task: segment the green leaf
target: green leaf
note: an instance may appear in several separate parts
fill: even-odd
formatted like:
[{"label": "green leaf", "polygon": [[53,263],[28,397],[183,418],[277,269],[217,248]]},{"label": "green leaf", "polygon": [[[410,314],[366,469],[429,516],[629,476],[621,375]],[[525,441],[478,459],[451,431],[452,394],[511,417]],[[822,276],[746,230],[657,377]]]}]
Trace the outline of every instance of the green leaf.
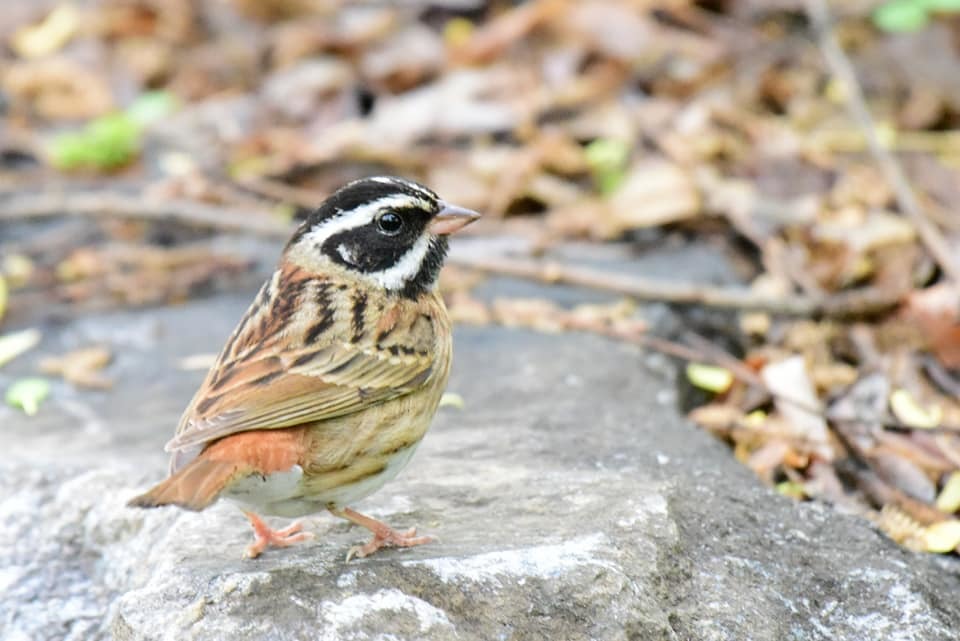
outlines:
[{"label": "green leaf", "polygon": [[794,499],[803,500],[806,496],[805,488],[803,484],[791,481],[783,481],[775,485],[775,490],[780,494]]},{"label": "green leaf", "polygon": [[689,363],[686,367],[686,374],[689,381],[697,387],[715,393],[722,393],[727,391],[733,383],[733,376],[730,371],[720,367],[698,363]]},{"label": "green leaf", "polygon": [[178,104],[176,97],[171,92],[161,91],[152,91],[141,95],[127,108],[126,113],[129,118],[137,124],[145,126],[163,118],[176,111]]},{"label": "green leaf", "polygon": [[951,13],[960,12],[960,0],[924,0],[923,5],[928,12]]},{"label": "green leaf", "polygon": [[68,132],[55,137],[49,148],[50,159],[55,167],[65,170],[84,169],[98,171],[107,171],[119,168],[131,162],[139,154],[144,127],[172,113],[177,107],[176,97],[169,92],[157,91],[146,93],[137,98],[126,111],[109,114],[91,121],[80,131]]},{"label": "green leaf", "polygon": [[7,390],[5,400],[11,406],[21,408],[25,414],[32,416],[36,414],[42,401],[49,395],[50,387],[49,383],[46,379],[38,378],[25,378],[14,382]]},{"label": "green leaf", "polygon": [[54,139],[50,148],[51,159],[57,168],[69,170],[75,169],[110,170],[120,167],[130,162],[139,153],[141,128],[137,122],[124,113],[114,113],[92,120],[82,131],[62,134]]},{"label": "green leaf", "polygon": [[629,144],[621,140],[606,138],[599,138],[588,144],[585,150],[585,158],[600,192],[605,195],[609,194],[616,190],[624,179],[630,152]]},{"label": "green leaf", "polygon": [[875,10],[872,17],[876,27],[887,32],[915,32],[926,26],[929,21],[927,10],[923,3],[915,0],[893,0],[882,5]]}]

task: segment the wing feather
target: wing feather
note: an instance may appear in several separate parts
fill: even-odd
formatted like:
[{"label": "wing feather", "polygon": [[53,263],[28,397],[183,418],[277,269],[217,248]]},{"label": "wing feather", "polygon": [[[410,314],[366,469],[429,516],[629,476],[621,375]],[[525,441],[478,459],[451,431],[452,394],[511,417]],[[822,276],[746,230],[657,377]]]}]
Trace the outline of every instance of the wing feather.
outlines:
[{"label": "wing feather", "polygon": [[440,331],[445,320],[441,300],[431,294],[427,302],[398,298],[371,305],[365,296],[358,312],[356,299],[326,280],[286,265],[267,283],[242,320],[184,414],[173,439],[167,445],[167,451],[181,452],[237,432],[258,429],[276,429],[343,416],[414,391],[425,385],[437,371],[437,358],[448,358],[449,332]]}]

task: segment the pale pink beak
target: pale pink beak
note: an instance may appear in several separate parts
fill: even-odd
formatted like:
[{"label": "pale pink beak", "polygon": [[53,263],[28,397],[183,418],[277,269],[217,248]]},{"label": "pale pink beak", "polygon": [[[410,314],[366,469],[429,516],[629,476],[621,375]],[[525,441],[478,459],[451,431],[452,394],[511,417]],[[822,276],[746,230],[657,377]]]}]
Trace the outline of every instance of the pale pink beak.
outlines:
[{"label": "pale pink beak", "polygon": [[481,217],[479,213],[472,210],[448,204],[442,201],[440,201],[441,209],[434,217],[428,225],[428,229],[432,234],[439,235],[449,235],[454,233]]}]

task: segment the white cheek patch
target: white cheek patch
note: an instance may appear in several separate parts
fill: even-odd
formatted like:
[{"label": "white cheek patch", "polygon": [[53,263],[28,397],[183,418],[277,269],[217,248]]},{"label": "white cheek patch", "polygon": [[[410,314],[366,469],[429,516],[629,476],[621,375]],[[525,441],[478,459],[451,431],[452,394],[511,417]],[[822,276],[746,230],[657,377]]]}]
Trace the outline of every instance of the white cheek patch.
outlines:
[{"label": "white cheek patch", "polygon": [[349,264],[355,264],[353,253],[346,245],[341,244],[337,247],[337,251],[341,257],[344,261]]},{"label": "white cheek patch", "polygon": [[364,277],[371,279],[385,289],[392,291],[400,290],[411,280],[416,276],[429,249],[431,239],[430,235],[423,235],[415,243],[392,267],[382,271],[366,273]]},{"label": "white cheek patch", "polygon": [[[425,197],[421,199],[407,194],[396,194],[381,198],[335,216],[309,230],[298,243],[297,250],[308,255],[319,252],[319,248],[330,238],[339,233],[371,224],[377,215],[392,208],[407,208],[413,206],[429,211],[436,204]],[[402,289],[417,275],[430,248],[432,236],[425,232],[414,244],[394,265],[381,271],[359,274],[363,277],[390,291],[397,291]],[[362,249],[343,243],[337,246],[335,250],[345,264],[353,266],[357,265],[357,252]],[[398,181],[388,178],[372,178],[379,182],[397,183]]]}]

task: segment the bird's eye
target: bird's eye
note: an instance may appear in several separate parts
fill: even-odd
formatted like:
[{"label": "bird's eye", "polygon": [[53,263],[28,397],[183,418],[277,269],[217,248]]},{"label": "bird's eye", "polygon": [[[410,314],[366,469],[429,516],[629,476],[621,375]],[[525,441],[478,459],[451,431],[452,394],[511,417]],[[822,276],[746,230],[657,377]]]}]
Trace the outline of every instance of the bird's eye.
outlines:
[{"label": "bird's eye", "polygon": [[387,235],[395,235],[399,233],[403,226],[403,221],[400,216],[394,213],[388,212],[380,216],[377,221],[378,227],[380,231]]}]

